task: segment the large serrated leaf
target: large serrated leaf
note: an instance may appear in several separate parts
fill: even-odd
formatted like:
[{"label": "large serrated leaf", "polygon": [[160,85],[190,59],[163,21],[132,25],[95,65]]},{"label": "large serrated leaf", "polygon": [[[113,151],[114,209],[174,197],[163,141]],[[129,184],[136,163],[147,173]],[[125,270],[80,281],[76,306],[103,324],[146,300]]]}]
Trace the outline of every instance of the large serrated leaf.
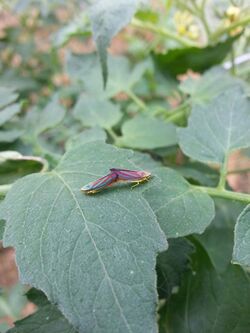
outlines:
[{"label": "large serrated leaf", "polygon": [[137,10],[139,5],[143,2],[146,2],[146,0],[118,0],[114,1],[110,0],[96,0],[91,7],[90,12],[90,18],[92,23],[92,27],[94,39],[96,43],[101,62],[104,82],[104,85],[106,85],[108,75],[107,62],[107,49],[109,45],[111,40],[121,29],[127,25]]},{"label": "large serrated leaf", "polygon": [[138,190],[131,191],[129,186],[113,187],[94,196],[89,196],[80,192],[81,186],[107,173],[110,167],[137,168],[131,151],[121,150],[101,142],[83,144],[68,151],[56,169],[43,175],[30,175],[16,182],[5,199],[1,217],[6,218],[6,228],[4,238],[4,246],[15,246],[21,280],[43,290],[51,301],[55,303],[76,329],[83,333],[117,333],[129,332],[140,333],[151,333],[157,331],[155,310],[156,298],[156,280],[155,271],[156,253],[166,248],[166,241],[153,212]]},{"label": "large serrated leaf", "polygon": [[178,293],[171,298],[167,304],[165,316],[168,332],[189,333],[205,332],[208,333],[249,333],[250,319],[249,315],[250,307],[250,283],[249,276],[241,267],[237,266],[229,265],[225,271],[221,275],[215,270],[206,252],[199,245],[194,260],[193,271],[188,272]]},{"label": "large serrated leaf", "polygon": [[236,223],[235,230],[234,240],[233,259],[234,262],[239,263],[243,265],[250,266],[250,205],[248,205],[242,212],[239,216]]},{"label": "large serrated leaf", "polygon": [[222,164],[226,156],[232,151],[241,148],[250,146],[250,114],[249,110],[250,106],[250,102],[240,88],[233,88],[220,95],[209,104],[203,107],[199,106],[194,107],[187,128],[179,129],[179,141],[181,148],[185,154],[197,160],[204,162],[210,162]]},{"label": "large serrated leaf", "polygon": [[202,233],[212,220],[214,216],[214,204],[212,199],[206,194],[193,187],[180,175],[176,171],[166,168],[159,168],[155,173],[160,182],[156,185],[152,186],[143,193],[145,197],[151,206],[157,217],[161,227],[168,238],[176,238],[194,233]]}]

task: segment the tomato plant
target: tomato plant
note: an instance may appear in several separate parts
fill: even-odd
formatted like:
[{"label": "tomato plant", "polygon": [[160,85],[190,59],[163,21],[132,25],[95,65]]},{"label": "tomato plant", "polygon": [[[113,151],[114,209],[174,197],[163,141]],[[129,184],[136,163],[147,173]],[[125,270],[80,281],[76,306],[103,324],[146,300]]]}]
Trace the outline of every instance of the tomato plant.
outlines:
[{"label": "tomato plant", "polygon": [[[38,307],[34,314],[16,322],[10,333],[48,332],[83,333],[121,333],[186,332],[246,333],[250,332],[250,253],[250,185],[248,176],[244,187],[236,189],[231,176],[249,175],[250,119],[249,82],[249,31],[250,13],[247,1],[149,1],[144,0],[48,1],[23,1],[3,2],[3,16],[8,18],[1,32],[0,125],[0,193],[1,197],[0,234],[4,247],[14,247],[21,283],[31,286],[26,297]],[[129,181],[118,182],[97,193],[87,194],[80,191],[82,187],[106,175],[112,169],[147,170],[145,181],[132,188]],[[230,168],[236,158],[245,162],[244,168]]]}]

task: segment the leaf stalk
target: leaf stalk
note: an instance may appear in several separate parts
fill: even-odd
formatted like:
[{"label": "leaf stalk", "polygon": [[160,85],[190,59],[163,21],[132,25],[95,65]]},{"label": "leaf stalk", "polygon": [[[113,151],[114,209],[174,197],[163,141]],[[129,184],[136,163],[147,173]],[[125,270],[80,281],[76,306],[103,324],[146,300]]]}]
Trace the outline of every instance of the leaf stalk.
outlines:
[{"label": "leaf stalk", "polygon": [[216,188],[207,187],[192,185],[192,187],[197,189],[205,193],[206,193],[212,197],[217,197],[225,199],[233,200],[242,202],[248,204],[250,203],[250,194],[243,193],[230,191],[228,190]]}]

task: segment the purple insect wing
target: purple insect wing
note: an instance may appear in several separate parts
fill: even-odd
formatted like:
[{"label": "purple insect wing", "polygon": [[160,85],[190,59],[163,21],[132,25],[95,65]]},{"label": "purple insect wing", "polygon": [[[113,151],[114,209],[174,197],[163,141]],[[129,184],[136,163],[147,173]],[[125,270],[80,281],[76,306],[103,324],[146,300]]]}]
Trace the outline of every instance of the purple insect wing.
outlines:
[{"label": "purple insect wing", "polygon": [[95,181],[89,183],[81,188],[81,190],[85,192],[94,191],[98,191],[110,185],[117,180],[117,175],[114,173],[112,172],[107,175],[100,178]]},{"label": "purple insect wing", "polygon": [[146,171],[122,169],[115,168],[111,168],[110,171],[117,174],[119,180],[137,181],[142,180],[148,177],[150,177],[151,174],[150,173]]}]

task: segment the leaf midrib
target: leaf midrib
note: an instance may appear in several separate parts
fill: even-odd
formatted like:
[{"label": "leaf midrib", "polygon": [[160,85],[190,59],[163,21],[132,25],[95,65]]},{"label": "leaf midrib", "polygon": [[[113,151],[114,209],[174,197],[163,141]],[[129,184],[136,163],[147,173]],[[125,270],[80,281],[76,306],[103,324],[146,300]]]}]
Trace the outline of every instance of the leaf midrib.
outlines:
[{"label": "leaf midrib", "polygon": [[96,251],[97,255],[98,258],[103,270],[103,272],[106,277],[112,293],[118,308],[125,324],[128,329],[128,331],[132,333],[132,331],[128,322],[125,316],[122,308],[120,304],[112,284],[105,265],[100,255],[100,253],[98,249],[94,239],[88,227],[87,220],[75,195],[65,180],[60,174],[55,171],[51,172],[62,182],[67,189],[71,195],[77,206],[81,214],[84,221],[86,230]]}]

